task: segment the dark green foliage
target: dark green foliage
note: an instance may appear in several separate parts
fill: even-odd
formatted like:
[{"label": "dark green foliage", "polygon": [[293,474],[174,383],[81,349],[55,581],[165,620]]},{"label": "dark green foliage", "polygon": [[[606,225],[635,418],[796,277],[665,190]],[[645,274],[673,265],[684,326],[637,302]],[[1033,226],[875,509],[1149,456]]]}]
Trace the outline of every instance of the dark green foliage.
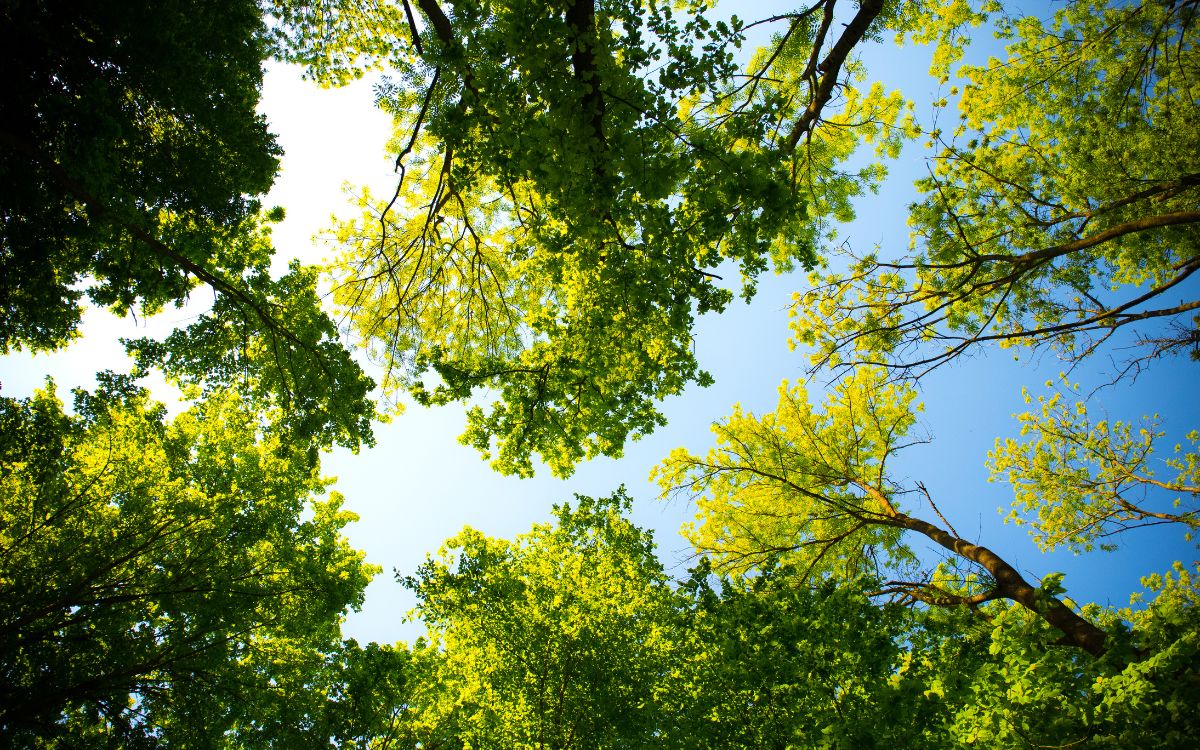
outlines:
[{"label": "dark green foliage", "polygon": [[906,658],[903,643],[912,626],[910,614],[901,607],[875,605],[869,601],[860,582],[837,583],[830,580],[814,589],[790,567],[772,567],[752,579],[714,581],[705,565],[694,571],[691,581],[681,590],[684,622],[692,652],[678,662],[685,679],[670,692],[680,702],[664,710],[662,719],[675,748],[778,748],[789,747],[878,748],[915,747],[928,735],[926,724],[937,709],[925,697],[891,680]]},{"label": "dark green foliage", "polygon": [[264,50],[259,9],[253,1],[95,3],[78,6],[15,0],[4,3],[0,24],[0,61],[5,89],[0,101],[0,280],[0,350],[55,348],[70,338],[78,325],[82,282],[91,301],[123,313],[139,305],[149,313],[184,297],[195,282],[188,269],[147,238],[170,234],[169,251],[212,272],[235,277],[255,262],[219,239],[220,227],[233,225],[257,209],[252,197],[268,190],[277,168],[278,149],[256,110]]},{"label": "dark green foliage", "polygon": [[365,394],[374,386],[348,355],[315,293],[316,273],[295,268],[284,279],[271,279],[269,221],[283,218],[280,208],[261,216],[258,198],[270,188],[280,152],[257,109],[266,46],[260,9],[254,2],[230,0],[208,3],[104,3],[80,9],[26,2],[4,4],[0,47],[7,89],[0,105],[0,349],[58,349],[77,334],[83,297],[118,314],[153,314],[170,302],[181,306],[199,282],[217,294],[212,312],[163,342],[141,341],[133,344],[140,366],[159,365],[172,378],[212,389],[239,384],[266,405],[284,408],[295,439],[356,447],[371,440],[373,409]]},{"label": "dark green foliage", "polygon": [[244,316],[237,301],[223,295],[216,298],[212,310],[184,329],[175,330],[162,341],[146,339],[125,342],[141,369],[156,367],[182,384],[199,386],[205,395],[232,386],[264,405],[277,404],[283,411],[281,423],[298,443],[308,443],[312,450],[338,443],[357,450],[361,442],[373,443],[371,421],[376,412],[367,396],[374,385],[342,347],[335,325],[321,309],[315,270],[293,263],[287,275],[273,280],[263,264],[246,279],[247,295],[267,307],[272,318],[286,322],[286,329],[262,326],[262,318]]}]

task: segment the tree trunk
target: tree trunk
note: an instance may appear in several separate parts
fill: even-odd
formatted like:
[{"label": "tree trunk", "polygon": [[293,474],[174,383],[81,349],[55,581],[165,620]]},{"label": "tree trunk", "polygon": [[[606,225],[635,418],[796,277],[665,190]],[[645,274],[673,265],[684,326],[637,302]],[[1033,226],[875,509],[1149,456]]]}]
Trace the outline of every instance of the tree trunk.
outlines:
[{"label": "tree trunk", "polygon": [[1065,641],[1081,648],[1097,658],[1104,654],[1106,633],[1074,612],[1058,598],[1042,594],[1021,576],[1018,571],[988,548],[968,542],[928,522],[902,514],[898,514],[892,519],[897,526],[920,533],[954,553],[983,567],[995,579],[995,596],[1013,601],[1034,613],[1065,634]]}]

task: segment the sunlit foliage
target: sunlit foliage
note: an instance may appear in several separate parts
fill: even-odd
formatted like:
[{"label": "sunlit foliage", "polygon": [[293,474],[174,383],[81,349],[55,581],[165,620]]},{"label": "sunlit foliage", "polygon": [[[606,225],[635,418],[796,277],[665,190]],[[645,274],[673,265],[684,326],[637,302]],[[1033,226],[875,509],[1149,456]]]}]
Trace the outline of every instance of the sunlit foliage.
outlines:
[{"label": "sunlit foliage", "polygon": [[[1166,435],[1157,417],[1146,417],[1140,426],[1130,422],[1091,419],[1086,402],[1068,400],[1078,392],[1066,381],[1050,396],[1037,396],[1037,410],[1018,415],[1021,439],[998,439],[989,461],[994,478],[1004,478],[1012,484],[1015,494],[1011,519],[1019,523],[1028,522],[1034,538],[1044,550],[1066,545],[1078,552],[1089,551],[1101,540],[1101,547],[1115,548],[1114,535],[1131,528],[1168,523],[1181,525],[1189,537],[1200,524],[1196,506],[1200,491],[1200,434],[1193,430],[1164,462],[1165,474],[1160,477],[1153,467],[1161,462],[1153,458],[1154,444]],[[1033,396],[1026,391],[1026,403],[1033,404]]]},{"label": "sunlit foliage", "polygon": [[[739,18],[720,19],[702,2],[674,11],[659,3],[447,3],[424,0],[394,17],[391,75],[378,89],[380,106],[395,117],[398,185],[389,200],[363,195],[363,217],[338,228],[343,254],[334,266],[335,301],[348,313],[351,331],[383,367],[385,391],[408,391],[420,404],[459,401],[486,387],[499,395],[490,406],[472,406],[463,442],[479,448],[502,473],[531,474],[537,456],[562,476],[587,457],[620,455],[624,444],[664,424],[656,402],[710,379],[696,360],[691,334],[696,315],[726,308],[736,291],[720,274],[739,272],[743,296],[752,297],[760,273],[812,266],[823,230],[852,214],[849,199],[876,185],[885,170],[878,162],[852,169],[842,166],[863,141],[894,155],[903,135],[906,109],[900,96],[877,85],[858,88],[865,74],[851,50],[884,28],[909,28],[920,6],[869,0],[839,24],[829,0],[768,20],[782,30],[743,67],[736,59],[749,27]],[[297,50],[315,75],[339,79],[308,49]]]},{"label": "sunlit foliage", "polygon": [[1197,253],[1200,129],[1195,104],[1200,71],[1192,2],[1101,3],[1075,2],[1056,12],[1053,21],[994,12],[990,17],[1007,46],[1007,57],[956,69],[950,93],[958,102],[959,120],[924,133],[936,151],[910,215],[913,257],[903,259],[859,252],[847,271],[814,276],[815,290],[796,295],[794,329],[797,342],[813,346],[816,364],[886,363],[901,374],[918,376],[981,343],[1049,348],[1069,360],[1083,359],[1120,329],[1130,327],[1145,346],[1126,365],[1135,371],[1157,357],[1194,349],[1198,300],[1186,280],[1200,265]]},{"label": "sunlit foliage", "polygon": [[294,446],[250,403],[230,392],[215,395],[173,419],[125,379],[109,375],[97,393],[76,393],[75,415],[66,414],[51,387],[27,400],[0,399],[0,698],[0,734],[18,746],[35,737],[72,746],[93,741],[144,743],[156,737],[186,745],[216,742],[252,694],[247,693],[248,667],[284,640],[303,650],[338,648],[342,614],[361,605],[365,586],[376,571],[340,534],[355,515],[340,509],[340,495],[321,497],[328,483],[315,474],[302,446]]}]

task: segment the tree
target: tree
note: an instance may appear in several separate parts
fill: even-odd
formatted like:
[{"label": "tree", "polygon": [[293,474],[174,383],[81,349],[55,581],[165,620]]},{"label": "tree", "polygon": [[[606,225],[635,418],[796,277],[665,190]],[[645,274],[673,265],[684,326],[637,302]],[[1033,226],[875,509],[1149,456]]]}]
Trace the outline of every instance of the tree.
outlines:
[{"label": "tree", "polygon": [[[915,441],[907,436],[919,410],[912,387],[887,383],[883,370],[862,368],[833,387],[821,411],[812,407],[802,386],[781,386],[778,409],[759,418],[735,408],[733,415],[713,427],[718,443],[704,459],[679,448],[655,471],[664,493],[683,492],[698,499],[701,523],[687,532],[699,552],[712,554],[719,565],[733,571],[751,571],[757,563],[779,554],[794,558],[804,577],[849,579],[898,573],[901,577],[887,581],[878,592],[933,606],[977,606],[1000,598],[1013,601],[1062,632],[1062,641],[1099,657],[1105,650],[1106,633],[1053,594],[1053,580],[1049,589],[1030,584],[1016,568],[989,549],[959,536],[921,484],[906,489],[888,474],[888,461]],[[903,540],[906,533],[920,534],[951,554],[951,565],[929,574],[916,571],[914,554]],[[942,525],[913,516],[903,508],[904,497],[919,492],[930,505]],[[951,573],[965,576],[965,586],[955,585]]]},{"label": "tree", "polygon": [[555,506],[555,523],[539,525],[512,541],[491,539],[469,528],[447,542],[437,558],[432,558],[404,582],[419,598],[415,612],[429,628],[429,648],[440,654],[423,695],[413,701],[421,747],[605,748],[652,745],[659,714],[659,680],[670,667],[667,658],[672,648],[672,595],[648,534],[625,519],[631,501],[620,490],[611,497],[598,500],[577,496],[576,506]]},{"label": "tree", "polygon": [[748,748],[810,747],[867,748],[938,746],[942,708],[924,692],[892,678],[906,664],[906,642],[914,637],[917,625],[907,609],[894,604],[876,605],[867,596],[874,582],[825,579],[812,585],[795,565],[765,565],[751,578],[714,577],[704,559],[678,592],[683,639],[663,691],[670,701],[661,711],[661,739],[655,746],[686,748]]},{"label": "tree", "polygon": [[[267,191],[276,170],[278,151],[262,117],[255,113],[263,49],[258,33],[261,22],[255,3],[234,1],[199,8],[185,4],[127,4],[80,12],[33,3],[6,3],[3,48],[6,89],[0,112],[1,166],[6,185],[3,228],[5,269],[3,351],[12,347],[55,348],[70,338],[79,320],[79,291],[70,288],[89,274],[93,279],[89,293],[94,302],[126,313],[139,298],[150,312],[188,293],[193,266],[238,273],[247,261],[207,234],[214,228],[234,223],[256,211],[249,197]],[[194,240],[186,245],[160,242],[160,233],[174,231]]]},{"label": "tree", "polygon": [[1188,748],[1195,744],[1195,715],[1187,709],[1196,699],[1197,607],[1195,574],[1176,563],[1176,569],[1164,576],[1154,575],[1142,580],[1155,597],[1148,605],[1116,611],[1089,604],[1084,608],[1112,634],[1110,652],[1097,660],[1078,650],[1048,646],[1048,625],[1024,609],[997,601],[985,605],[987,621],[961,609],[934,608],[926,611],[908,635],[909,652],[894,678],[900,685],[927,695],[940,709],[927,720],[946,746],[1012,748],[1079,746],[1102,748]]},{"label": "tree", "polygon": [[[1090,551],[1097,541],[1134,527],[1172,523],[1185,526],[1189,538],[1200,525],[1200,512],[1194,507],[1200,492],[1200,435],[1194,430],[1187,435],[1188,450],[1178,443],[1164,465],[1175,474],[1160,480],[1150,467],[1155,445],[1165,434],[1157,417],[1144,419],[1143,426],[1106,419],[1092,422],[1085,401],[1069,402],[1065,397],[1078,391],[1065,380],[1060,389],[1050,397],[1038,396],[1039,411],[1017,415],[1025,442],[1014,439],[997,440],[989,462],[993,477],[1006,479],[1015,489],[1011,520],[1030,524],[1030,532],[1041,548],[1049,550],[1065,544],[1077,552]],[[1032,396],[1026,391],[1025,402],[1032,403]]]},{"label": "tree", "polygon": [[413,649],[415,687],[400,723],[405,740],[426,747],[477,747],[572,748],[651,746],[666,748],[748,748],[793,746],[880,747],[925,736],[921,727],[897,724],[893,732],[878,729],[899,714],[923,715],[936,709],[919,692],[896,686],[888,678],[903,663],[904,640],[913,624],[906,608],[871,604],[858,582],[828,581],[811,591],[789,566],[770,567],[753,580],[714,579],[703,560],[687,581],[671,582],[654,556],[651,537],[629,521],[630,499],[621,492],[601,500],[577,497],[576,506],[557,506],[554,524],[540,525],[511,541],[492,539],[466,528],[405,582],[420,598],[414,613],[429,627],[430,640]]},{"label": "tree", "polygon": [[1051,24],[1030,16],[991,15],[1000,36],[1009,42],[1007,59],[959,69],[959,123],[926,133],[940,150],[930,162],[929,176],[917,184],[923,196],[910,212],[913,257],[895,259],[866,253],[850,259],[850,270],[813,277],[815,288],[796,297],[794,329],[797,343],[815,346],[814,365],[881,364],[901,375],[917,377],[965,352],[986,343],[1049,349],[1076,363],[1128,326],[1144,346],[1123,370],[1133,373],[1155,358],[1196,348],[1198,300],[1187,280],[1200,266],[1197,199],[1200,194],[1200,127],[1194,102],[1200,65],[1195,36],[1194,1],[1115,3],[1077,0],[1056,13]]},{"label": "tree", "polygon": [[0,59],[6,84],[0,103],[0,178],[6,186],[0,204],[0,353],[25,348],[37,351],[62,347],[77,334],[83,297],[118,314],[154,314],[169,303],[182,304],[199,282],[218,295],[213,312],[166,342],[131,342],[143,366],[160,365],[169,376],[224,388],[240,377],[288,411],[299,438],[354,447],[369,439],[373,408],[365,396],[374,387],[340,345],[336,330],[318,305],[314,272],[294,269],[280,280],[271,277],[268,222],[282,217],[280,209],[263,214],[258,198],[269,189],[277,170],[279,150],[256,108],[267,46],[260,7],[250,0],[213,0],[204,4],[135,2],[76,9],[31,2],[6,2],[0,16]]},{"label": "tree", "polygon": [[[739,19],[711,20],[706,3],[693,3],[682,18],[660,4],[636,2],[480,3],[419,1],[390,16],[379,6],[332,19],[330,47],[299,44],[292,54],[331,81],[343,79],[356,51],[397,71],[378,89],[381,106],[396,118],[397,190],[387,199],[362,196],[363,218],[338,229],[344,252],[336,267],[335,301],[348,313],[351,330],[383,365],[385,391],[408,390],[420,404],[467,400],[478,387],[500,393],[493,405],[471,408],[463,441],[480,449],[502,473],[529,474],[538,455],[560,476],[593,455],[619,455],[625,443],[663,424],[657,401],[709,380],[694,355],[690,329],[697,314],[724,309],[734,296],[717,274],[723,265],[739,268],[747,299],[760,272],[813,265],[818,235],[828,219],[850,215],[849,198],[871,187],[883,173],[877,164],[849,174],[840,167],[863,139],[893,153],[901,137],[902,101],[879,86],[855,88],[863,73],[850,52],[886,28],[914,28],[924,5],[865,0],[843,18],[830,0],[760,22],[783,29],[740,73],[734,57],[750,26]],[[389,24],[390,42],[365,45],[347,41],[351,28]]]},{"label": "tree", "polygon": [[362,603],[363,590],[376,570],[339,533],[355,516],[340,509],[340,495],[317,499],[329,483],[315,474],[303,445],[297,446],[254,404],[230,392],[214,395],[168,422],[163,409],[123,377],[102,374],[99,392],[76,392],[75,417],[65,413],[51,386],[28,400],[0,399],[0,734],[13,746],[42,746],[39,742],[135,746],[162,742],[210,746],[218,743],[243,703],[258,705],[248,687],[256,663],[283,642],[320,652],[339,647],[341,615]]}]

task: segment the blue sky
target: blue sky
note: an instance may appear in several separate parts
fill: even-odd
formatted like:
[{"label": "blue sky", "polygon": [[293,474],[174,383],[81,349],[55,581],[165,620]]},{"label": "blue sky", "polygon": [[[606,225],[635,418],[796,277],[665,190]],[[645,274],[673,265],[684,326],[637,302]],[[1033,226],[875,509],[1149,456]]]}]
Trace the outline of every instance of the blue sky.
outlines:
[{"label": "blue sky", "polygon": [[[646,476],[671,449],[682,445],[700,453],[710,445],[709,423],[727,414],[735,401],[758,413],[773,408],[781,380],[803,378],[805,359],[788,348],[787,309],[793,292],[804,288],[803,273],[762,279],[759,294],[749,306],[737,300],[724,315],[702,318],[694,334],[698,356],[717,381],[710,389],[693,388],[662,406],[670,424],[628,448],[623,458],[591,461],[564,482],[543,471],[529,480],[498,476],[472,450],[456,443],[465,421],[459,406],[428,410],[413,406],[389,424],[376,426],[377,446],[355,455],[340,450],[325,458],[324,466],[361,520],[349,529],[350,540],[385,570],[370,587],[364,612],[351,616],[345,633],[361,640],[413,640],[420,626],[400,622],[414,600],[393,580],[392,569],[406,575],[466,523],[490,535],[510,537],[549,517],[550,506],[579,494],[605,496],[624,483],[636,500],[635,521],[654,530],[665,564],[683,578],[690,550],[676,531],[695,512],[683,502],[661,503]],[[983,459],[997,437],[1016,433],[1011,413],[1022,410],[1021,385],[1036,389],[1063,368],[1052,356],[1014,361],[1011,352],[990,351],[943,368],[923,381],[924,426],[934,442],[910,449],[897,465],[897,477],[924,481],[943,511],[963,534],[992,548],[1033,578],[1064,570],[1068,592],[1076,599],[1124,606],[1142,574],[1166,569],[1172,560],[1195,560],[1197,548],[1174,529],[1139,530],[1123,536],[1119,553],[1041,555],[1023,529],[1003,525],[996,508],[1010,504],[1007,486],[987,483]],[[289,218],[274,233],[281,268],[291,256],[318,262],[329,250],[316,236],[329,226],[331,214],[350,211],[343,185],[371,185],[378,194],[392,186],[391,162],[383,149],[390,135],[390,120],[374,108],[370,79],[339,90],[323,90],[301,80],[297,69],[273,64],[267,73],[262,106],[285,152],[282,175],[265,203],[285,206]],[[83,338],[64,352],[33,357],[19,353],[5,358],[0,370],[6,396],[26,396],[50,373],[62,389],[91,385],[97,369],[128,370],[117,337],[160,334],[211,304],[211,294],[201,289],[186,310],[169,310],[150,321],[117,320],[102,311],[88,312]],[[1102,390],[1096,401],[1114,420],[1158,412],[1174,435],[1200,426],[1196,364],[1178,359],[1160,363],[1133,384]],[[910,183],[925,170],[918,146],[907,146],[883,192],[857,201],[858,220],[838,232],[857,249],[879,245],[883,254],[898,255],[909,247],[904,208],[914,198]],[[921,102],[937,96],[936,84],[924,75],[930,52],[918,48],[894,49],[888,45],[866,58],[871,70],[884,71],[905,94]],[[1100,383],[1110,362],[1102,355],[1072,375],[1086,387]],[[170,390],[159,385],[160,398],[171,400]]]}]

